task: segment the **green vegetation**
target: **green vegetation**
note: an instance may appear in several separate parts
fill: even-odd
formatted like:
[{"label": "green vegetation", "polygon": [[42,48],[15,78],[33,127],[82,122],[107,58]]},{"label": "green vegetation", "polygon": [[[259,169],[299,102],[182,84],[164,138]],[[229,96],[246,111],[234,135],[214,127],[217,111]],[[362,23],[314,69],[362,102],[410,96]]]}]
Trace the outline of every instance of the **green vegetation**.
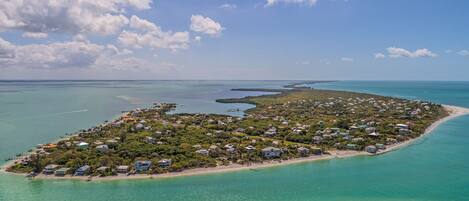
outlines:
[{"label": "green vegetation", "polygon": [[[441,105],[418,101],[414,101],[357,93],[297,88],[276,95],[267,95],[237,99],[216,100],[220,102],[231,103],[250,103],[258,106],[247,111],[244,118],[211,114],[167,114],[176,106],[172,104],[157,104],[151,108],[134,110],[112,122],[82,131],[68,139],[64,139],[55,144],[41,145],[34,153],[7,169],[13,172],[42,172],[47,165],[55,164],[61,167],[67,167],[74,171],[85,165],[89,165],[91,169],[90,174],[104,176],[115,175],[119,166],[125,165],[130,166],[131,172],[137,172],[136,161],[150,161],[153,166],[138,173],[161,173],[201,167],[212,167],[221,165],[258,163],[266,160],[279,159],[283,160],[325,153],[329,150],[353,149],[359,151],[365,150],[374,153],[368,146],[373,146],[378,150],[390,145],[408,140],[420,136],[430,124],[447,114]],[[164,164],[163,159],[169,162]]]}]

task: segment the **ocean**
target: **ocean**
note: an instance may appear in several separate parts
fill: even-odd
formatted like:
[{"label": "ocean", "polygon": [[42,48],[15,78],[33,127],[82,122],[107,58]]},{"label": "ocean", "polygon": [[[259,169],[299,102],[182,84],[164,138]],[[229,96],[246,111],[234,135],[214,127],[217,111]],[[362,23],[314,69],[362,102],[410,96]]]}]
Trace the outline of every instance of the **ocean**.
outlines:
[{"label": "ocean", "polygon": [[[427,136],[417,141],[411,146],[389,153],[374,157],[364,156],[342,159],[305,163],[257,170],[247,170],[235,172],[150,180],[132,180],[91,182],[63,180],[29,180],[23,177],[0,173],[0,201],[28,201],[37,200],[60,201],[75,201],[192,200],[224,200],[231,201],[254,200],[316,200],[379,201],[396,200],[423,201],[431,200],[452,201],[466,200],[469,196],[469,134],[467,127],[469,123],[469,116],[463,116],[444,123]],[[242,111],[253,106],[245,104],[226,104],[216,103],[215,99],[264,94],[259,92],[249,92],[229,91],[233,88],[279,88],[291,81],[0,81],[0,159],[12,157],[33,147],[37,144],[51,141],[69,133],[92,126],[115,117],[123,111],[148,106],[155,102],[173,102],[178,104],[178,109],[174,112],[205,113],[216,113],[242,116]],[[315,88],[354,91],[412,99],[422,99],[444,104],[469,107],[469,82],[340,81],[310,85]]]}]

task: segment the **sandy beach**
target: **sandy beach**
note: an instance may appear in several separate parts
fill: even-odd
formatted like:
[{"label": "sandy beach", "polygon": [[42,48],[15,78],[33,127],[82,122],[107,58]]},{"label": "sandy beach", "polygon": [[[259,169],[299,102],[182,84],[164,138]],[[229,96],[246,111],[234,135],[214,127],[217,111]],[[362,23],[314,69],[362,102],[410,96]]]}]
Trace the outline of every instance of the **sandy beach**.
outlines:
[{"label": "sandy beach", "polygon": [[[70,176],[58,177],[51,175],[40,174],[33,179],[69,179],[91,181],[105,181],[131,179],[152,179],[176,177],[218,173],[232,172],[234,171],[251,170],[301,163],[323,160],[338,159],[359,156],[372,156],[386,153],[397,150],[406,146],[410,145],[415,141],[422,138],[430,133],[441,124],[451,119],[461,116],[469,114],[469,109],[461,107],[447,105],[443,105],[445,109],[449,112],[449,115],[435,122],[427,128],[424,134],[417,138],[400,143],[388,146],[385,150],[380,151],[376,154],[372,154],[362,151],[338,150],[328,150],[329,153],[317,156],[313,156],[280,161],[281,160],[276,160],[248,165],[233,164],[226,166],[221,166],[206,168],[198,168],[185,170],[181,172],[175,172],[150,175],[139,174],[133,175],[122,175],[103,177],[77,176]],[[0,171],[5,171],[5,169],[21,159],[19,158],[9,162],[2,167]],[[10,173],[12,174],[25,176],[25,174]]]}]

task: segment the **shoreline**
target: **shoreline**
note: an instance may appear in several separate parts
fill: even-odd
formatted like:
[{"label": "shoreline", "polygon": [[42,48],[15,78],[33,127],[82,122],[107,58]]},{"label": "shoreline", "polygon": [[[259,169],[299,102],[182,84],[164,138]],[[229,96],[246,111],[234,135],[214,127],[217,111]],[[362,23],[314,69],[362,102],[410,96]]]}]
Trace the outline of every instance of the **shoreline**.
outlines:
[{"label": "shoreline", "polygon": [[[436,128],[443,123],[449,120],[465,115],[469,114],[469,108],[446,105],[442,105],[448,113],[448,115],[434,122],[427,128],[423,134],[416,138],[400,143],[388,146],[385,150],[380,151],[375,154],[371,154],[363,151],[337,150],[332,150],[328,152],[330,153],[317,156],[312,156],[301,158],[296,158],[282,161],[278,160],[274,160],[261,163],[257,163],[248,165],[234,164],[226,166],[221,166],[205,168],[198,168],[190,169],[179,172],[172,172],[160,174],[155,174],[149,175],[145,174],[139,175],[122,175],[102,177],[78,176],[71,176],[57,177],[53,175],[48,175],[40,174],[32,179],[80,180],[87,181],[109,181],[135,179],[152,179],[169,178],[185,176],[190,176],[221,173],[233,172],[247,170],[252,170],[268,168],[294,164],[304,163],[324,160],[339,159],[360,156],[372,156],[379,155],[398,150],[399,149],[410,145],[417,140],[421,139],[431,133]],[[6,169],[17,161],[21,160],[21,157],[8,162],[1,167],[0,171],[8,174],[20,176],[26,176],[27,174],[7,172]]]}]

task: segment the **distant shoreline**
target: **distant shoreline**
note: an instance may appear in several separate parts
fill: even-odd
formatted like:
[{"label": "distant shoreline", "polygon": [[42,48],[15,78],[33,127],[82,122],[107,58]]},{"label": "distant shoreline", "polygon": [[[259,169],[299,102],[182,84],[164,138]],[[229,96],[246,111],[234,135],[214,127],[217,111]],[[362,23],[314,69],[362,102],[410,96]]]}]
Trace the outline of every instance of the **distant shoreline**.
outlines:
[{"label": "distant shoreline", "polygon": [[[440,125],[447,121],[457,117],[469,114],[469,109],[457,106],[443,105],[446,111],[448,111],[449,115],[438,120],[431,124],[422,135],[413,139],[387,147],[386,149],[375,154],[371,154],[363,151],[337,150],[331,150],[326,154],[286,160],[274,160],[261,163],[256,163],[249,165],[234,164],[225,166],[221,166],[206,168],[199,168],[189,169],[179,172],[173,172],[158,174],[146,174],[124,175],[101,177],[79,176],[69,176],[59,177],[52,175],[48,175],[40,174],[33,179],[73,180],[92,181],[110,181],[117,180],[140,179],[151,179],[168,178],[186,176],[190,176],[210,174],[232,172],[247,170],[253,170],[287,165],[325,160],[338,159],[359,156],[371,156],[383,154],[394,151],[407,146],[427,135]],[[21,160],[21,157],[17,159],[9,162],[2,167],[0,171],[13,175],[26,176],[26,174],[8,172],[4,171],[15,162]]]}]

